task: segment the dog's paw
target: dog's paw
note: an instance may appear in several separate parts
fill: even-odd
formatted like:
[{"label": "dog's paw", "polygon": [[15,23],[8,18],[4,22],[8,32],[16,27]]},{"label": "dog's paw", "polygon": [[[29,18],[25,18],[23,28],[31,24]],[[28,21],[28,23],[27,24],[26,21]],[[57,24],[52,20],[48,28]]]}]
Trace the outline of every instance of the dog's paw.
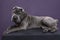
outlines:
[{"label": "dog's paw", "polygon": [[3,34],[4,35],[9,34],[9,32],[8,31],[4,31]]},{"label": "dog's paw", "polygon": [[48,32],[48,30],[46,29],[44,29],[43,32]]},{"label": "dog's paw", "polygon": [[58,31],[54,29],[50,31],[53,33],[55,32]]}]

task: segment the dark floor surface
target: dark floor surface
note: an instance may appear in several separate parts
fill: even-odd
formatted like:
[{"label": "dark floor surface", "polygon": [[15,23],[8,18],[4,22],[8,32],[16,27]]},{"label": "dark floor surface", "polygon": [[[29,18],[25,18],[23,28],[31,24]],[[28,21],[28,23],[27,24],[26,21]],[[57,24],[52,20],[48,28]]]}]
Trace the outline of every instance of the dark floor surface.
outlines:
[{"label": "dark floor surface", "polygon": [[34,29],[24,30],[18,31],[4,35],[3,34],[2,40],[60,40],[60,34],[59,29],[57,32],[53,33],[47,32],[48,33],[43,33],[42,30],[37,28],[38,29]]}]

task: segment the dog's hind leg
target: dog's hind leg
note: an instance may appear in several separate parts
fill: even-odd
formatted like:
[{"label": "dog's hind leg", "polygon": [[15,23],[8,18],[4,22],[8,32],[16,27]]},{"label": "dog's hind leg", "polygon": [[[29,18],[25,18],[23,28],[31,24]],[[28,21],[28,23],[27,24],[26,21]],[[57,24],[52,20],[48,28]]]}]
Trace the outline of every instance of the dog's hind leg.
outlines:
[{"label": "dog's hind leg", "polygon": [[48,32],[49,31],[48,27],[44,26],[41,26],[41,27],[43,31],[44,32]]}]

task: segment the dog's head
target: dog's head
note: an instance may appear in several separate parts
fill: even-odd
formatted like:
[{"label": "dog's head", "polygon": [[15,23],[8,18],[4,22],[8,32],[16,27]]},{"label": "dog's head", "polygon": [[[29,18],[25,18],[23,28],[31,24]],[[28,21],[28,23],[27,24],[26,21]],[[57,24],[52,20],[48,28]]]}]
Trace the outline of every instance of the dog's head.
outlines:
[{"label": "dog's head", "polygon": [[23,8],[21,7],[15,6],[14,8],[13,6],[13,10],[12,8],[13,12],[11,20],[16,23],[20,23],[21,21],[26,15]]},{"label": "dog's head", "polygon": [[14,7],[13,7],[12,11],[13,9],[13,13],[19,13],[24,12],[24,9],[21,7],[16,6]]}]

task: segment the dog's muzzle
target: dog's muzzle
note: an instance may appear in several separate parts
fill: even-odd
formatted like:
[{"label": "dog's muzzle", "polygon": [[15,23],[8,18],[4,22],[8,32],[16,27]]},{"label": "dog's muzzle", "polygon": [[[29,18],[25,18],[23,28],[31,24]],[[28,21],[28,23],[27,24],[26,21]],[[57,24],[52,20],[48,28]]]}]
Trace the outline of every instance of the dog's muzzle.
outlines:
[{"label": "dog's muzzle", "polygon": [[18,19],[17,16],[13,16],[13,20],[16,21]]},{"label": "dog's muzzle", "polygon": [[13,16],[12,17],[12,21],[16,23],[20,23],[21,20],[19,16],[15,15]]}]

